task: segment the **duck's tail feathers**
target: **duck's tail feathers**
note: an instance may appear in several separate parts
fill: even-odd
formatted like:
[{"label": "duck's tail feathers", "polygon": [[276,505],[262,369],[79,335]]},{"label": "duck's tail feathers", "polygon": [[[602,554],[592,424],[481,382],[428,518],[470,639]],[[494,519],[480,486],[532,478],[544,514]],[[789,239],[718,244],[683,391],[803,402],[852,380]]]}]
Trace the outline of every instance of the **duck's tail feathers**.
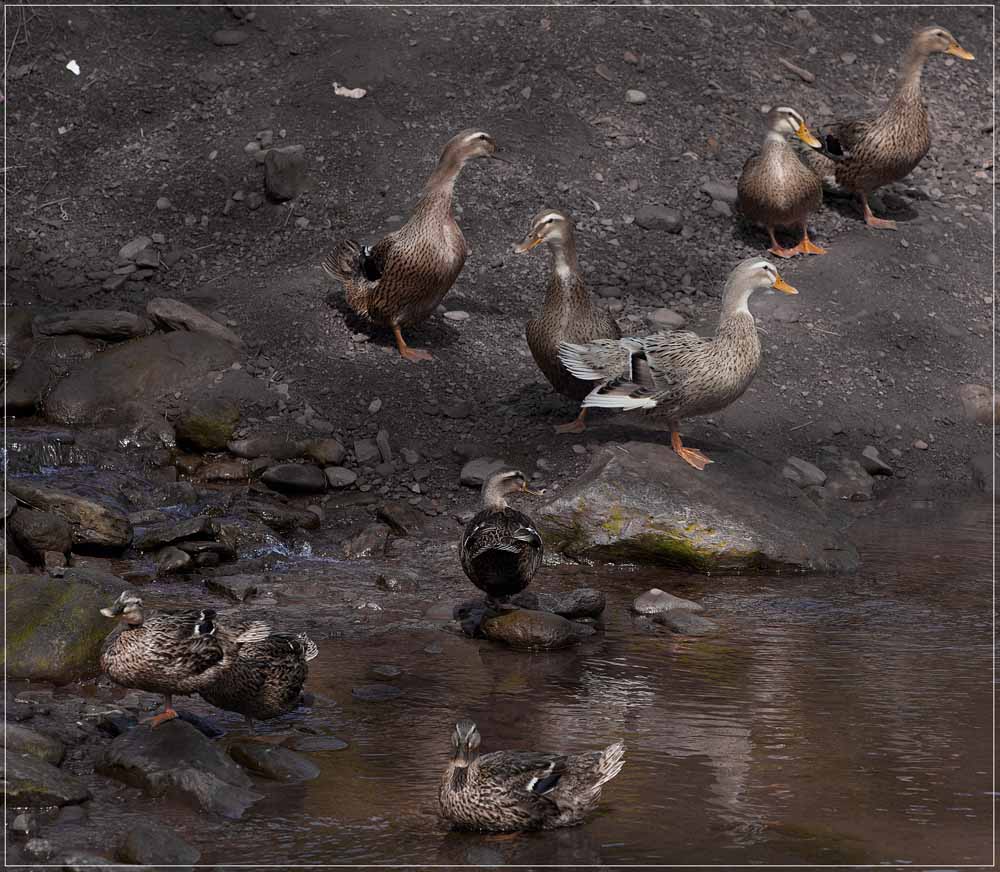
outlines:
[{"label": "duck's tail feathers", "polygon": [[614,408],[627,410],[634,409],[651,409],[657,407],[657,401],[650,394],[649,390],[633,382],[622,379],[615,379],[595,389],[584,398],[582,405],[586,408],[596,407],[601,408]]},{"label": "duck's tail feathers", "polygon": [[361,245],[353,240],[346,240],[339,243],[332,253],[328,254],[322,262],[322,268],[328,275],[337,280],[345,282],[362,275],[362,261],[363,251]]},{"label": "duck's tail feathers", "polygon": [[237,637],[235,641],[239,644],[244,644],[265,641],[272,633],[271,628],[266,624],[260,621],[255,621],[247,625]]},{"label": "duck's tail feathers", "polygon": [[598,789],[619,774],[624,764],[625,745],[623,740],[619,740],[604,749],[598,762],[596,772],[598,779],[594,786]]},{"label": "duck's tail feathers", "polygon": [[304,660],[307,662],[317,657],[319,653],[319,649],[316,643],[305,633],[298,633],[297,638],[301,645],[304,653]]},{"label": "duck's tail feathers", "polygon": [[559,345],[559,359],[572,375],[583,380],[596,381],[603,381],[618,375],[625,371],[636,340],[626,338],[619,340],[596,340],[585,345],[574,344],[564,342]]}]

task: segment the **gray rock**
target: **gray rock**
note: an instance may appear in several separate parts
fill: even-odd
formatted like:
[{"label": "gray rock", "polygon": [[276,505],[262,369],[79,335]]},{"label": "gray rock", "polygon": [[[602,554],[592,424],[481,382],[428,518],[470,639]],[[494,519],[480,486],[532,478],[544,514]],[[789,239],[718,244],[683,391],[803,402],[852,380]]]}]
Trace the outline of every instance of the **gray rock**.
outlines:
[{"label": "gray rock", "polygon": [[71,525],[73,543],[116,549],[127,547],[132,538],[132,527],[125,514],[86,497],[23,479],[10,478],[7,483],[7,491],[25,505],[60,516]]},{"label": "gray rock", "polygon": [[675,610],[685,609],[692,611],[701,611],[703,607],[697,603],[671,594],[657,588],[654,588],[640,595],[633,601],[632,610],[638,614],[653,615]]},{"label": "gray rock", "polygon": [[500,642],[514,648],[552,650],[565,647],[578,639],[578,634],[574,623],[554,613],[524,609],[518,609],[483,619],[481,627],[483,634],[490,640]]},{"label": "gray rock", "polygon": [[380,589],[395,593],[415,593],[420,591],[420,577],[417,573],[398,567],[395,571],[388,573],[380,573],[376,579],[376,584]]},{"label": "gray rock", "polygon": [[8,526],[16,541],[36,562],[41,563],[46,552],[68,553],[72,545],[72,527],[62,516],[49,512],[43,512],[22,508],[15,513]]},{"label": "gray rock", "polygon": [[701,186],[700,190],[714,201],[720,201],[732,205],[736,203],[738,198],[737,190],[735,186],[716,181],[710,181],[705,183]]},{"label": "gray rock", "polygon": [[286,493],[298,494],[321,493],[325,491],[327,486],[327,480],[322,470],[310,464],[283,463],[268,468],[262,476],[262,481],[275,490]]},{"label": "gray rock", "polygon": [[59,740],[14,723],[8,723],[0,740],[9,754],[14,755],[27,754],[38,758],[52,765],[57,766],[62,762],[65,756],[65,746]]},{"label": "gray rock", "polygon": [[460,480],[463,485],[474,487],[481,487],[485,480],[495,472],[510,465],[503,460],[484,457],[480,457],[468,461],[462,468],[460,475]]},{"label": "gray rock", "polygon": [[389,527],[384,524],[375,523],[368,525],[359,532],[344,542],[343,549],[346,556],[351,559],[364,558],[380,555],[384,553],[390,531]]},{"label": "gray rock", "polygon": [[227,448],[240,417],[239,406],[233,401],[222,397],[206,396],[198,399],[174,421],[177,444],[185,449],[200,452],[222,451]]},{"label": "gray rock", "polygon": [[400,667],[390,664],[376,664],[369,669],[372,675],[380,679],[393,679],[402,675],[403,671]]},{"label": "gray rock", "polygon": [[305,735],[297,734],[285,740],[282,745],[293,750],[305,753],[311,753],[337,751],[342,750],[348,747],[348,743],[332,735]]},{"label": "gray rock", "polygon": [[285,747],[248,740],[235,742],[229,747],[229,754],[235,761],[260,777],[278,781],[291,782],[299,782],[313,779],[319,776],[320,770],[318,766],[307,758]]},{"label": "gray rock", "polygon": [[64,684],[100,674],[99,656],[102,643],[114,625],[100,614],[100,609],[110,605],[107,595],[87,584],[40,575],[8,575],[5,582],[7,630],[7,676],[12,679],[26,679]]},{"label": "gray rock", "polygon": [[243,29],[238,30],[230,29],[220,29],[212,33],[212,40],[215,45],[220,46],[235,46],[244,42],[248,37],[248,31]]},{"label": "gray rock", "polygon": [[801,488],[812,486],[822,486],[827,480],[827,474],[813,464],[797,457],[789,456],[782,471],[783,476]]},{"label": "gray rock", "polygon": [[341,467],[333,466],[324,470],[324,473],[331,488],[338,489],[349,487],[355,484],[357,480],[357,475],[351,470]]},{"label": "gray rock", "polygon": [[184,331],[211,336],[232,346],[238,347],[242,345],[242,340],[230,329],[189,305],[175,299],[167,298],[153,298],[147,305],[147,313],[153,321],[171,330]]},{"label": "gray rock", "polygon": [[683,328],[687,322],[684,316],[668,308],[658,308],[649,313],[648,319],[650,323],[654,328],[662,330],[675,330]]},{"label": "gray rock", "polygon": [[305,191],[308,186],[307,166],[304,145],[291,145],[286,147],[269,149],[264,153],[265,185],[268,194],[273,200],[282,201],[292,199]]},{"label": "gray rock", "polygon": [[31,754],[7,753],[6,758],[6,770],[3,786],[5,801],[11,807],[31,807],[62,806],[84,802],[91,798],[91,792],[75,777],[62,771],[51,764]]},{"label": "gray rock", "polygon": [[397,687],[393,685],[382,683],[373,683],[352,688],[352,697],[359,700],[369,702],[380,702],[395,699],[402,695],[402,691]]},{"label": "gray rock", "polygon": [[308,441],[304,447],[304,455],[322,466],[339,466],[346,456],[346,449],[336,438],[322,438]]},{"label": "gray rock", "polygon": [[286,460],[301,456],[306,450],[307,443],[297,440],[290,439],[286,434],[272,434],[262,433],[238,440],[230,441],[227,446],[229,451],[239,457],[249,459],[265,457],[275,460]]},{"label": "gray rock", "polygon": [[378,461],[381,457],[379,449],[376,441],[371,439],[355,440],[354,449],[355,457],[358,463],[364,465],[371,464]]},{"label": "gray rock", "polygon": [[697,636],[711,635],[719,631],[719,627],[717,623],[703,616],[694,613],[688,609],[681,608],[655,614],[653,621],[667,627],[673,632],[684,635]]},{"label": "gray rock", "polygon": [[576,558],[673,565],[709,572],[736,571],[854,571],[858,562],[857,550],[842,534],[831,528],[822,510],[776,475],[772,467],[737,448],[716,446],[708,451],[715,463],[700,473],[664,445],[632,442],[622,445],[608,445],[596,453],[588,470],[535,511],[534,518],[550,549]]},{"label": "gray rock", "polygon": [[823,489],[824,495],[837,500],[847,500],[855,502],[871,500],[873,496],[874,478],[856,461],[841,458],[839,467],[831,472]]},{"label": "gray rock", "polygon": [[640,227],[647,230],[661,230],[671,233],[680,233],[683,227],[682,217],[678,210],[659,205],[647,205],[637,211],[634,217],[635,223]]},{"label": "gray rock", "polygon": [[184,571],[192,567],[194,562],[191,555],[173,546],[168,546],[160,551],[157,556],[157,571],[162,574],[172,574]]},{"label": "gray rock", "polygon": [[633,105],[641,105],[647,102],[648,98],[647,94],[641,90],[633,89],[626,90],[625,98],[626,102]]},{"label": "gray rock", "polygon": [[569,593],[556,596],[553,606],[549,609],[556,614],[568,619],[589,618],[595,618],[602,614],[606,606],[606,598],[604,592],[590,588],[580,588]]},{"label": "gray rock", "polygon": [[139,727],[120,735],[109,744],[97,765],[98,772],[144,791],[152,797],[167,796],[178,799],[197,809],[231,819],[240,819],[247,808],[263,796],[251,791],[252,781],[243,770],[191,724],[176,718],[155,728]]},{"label": "gray rock", "polygon": [[984,425],[992,425],[994,421],[994,415],[1000,421],[1000,395],[994,395],[992,390],[989,386],[976,384],[964,384],[959,387],[959,395],[963,408],[964,414],[967,420]]},{"label": "gray rock", "polygon": [[118,423],[123,419],[124,409],[131,403],[154,400],[179,392],[185,392],[212,372],[228,368],[238,357],[233,346],[212,336],[200,333],[173,332],[165,334],[156,334],[111,348],[80,364],[47,395],[44,402],[45,415],[52,421],[65,424],[99,424]]},{"label": "gray rock", "polygon": [[300,510],[263,501],[253,501],[243,506],[247,512],[259,518],[270,528],[282,532],[289,532],[298,528],[309,529],[314,529],[320,526],[320,519],[315,513],[305,510]]},{"label": "gray rock", "polygon": [[8,378],[5,388],[4,397],[8,414],[31,414],[40,404],[50,385],[56,377],[51,364],[40,355],[33,354],[26,359],[12,376]]},{"label": "gray rock", "polygon": [[891,467],[882,460],[877,449],[873,446],[867,446],[863,449],[860,463],[867,473],[873,476],[879,475],[888,476],[894,475]]},{"label": "gray rock", "polygon": [[245,481],[249,478],[251,470],[250,465],[242,461],[215,461],[201,465],[198,469],[198,478],[203,481],[210,482],[240,482]]},{"label": "gray rock", "polygon": [[385,429],[380,429],[376,437],[376,444],[378,448],[381,459],[383,463],[391,463],[393,459],[393,454],[389,439],[389,434]]},{"label": "gray rock", "polygon": [[69,312],[35,317],[34,328],[39,334],[51,336],[57,335],[74,334],[111,341],[116,341],[139,337],[148,334],[151,325],[146,319],[126,311],[102,310],[82,310],[74,312]]},{"label": "gray rock", "polygon": [[134,239],[122,247],[119,252],[119,259],[128,261],[134,260],[138,253],[152,244],[151,238],[147,236],[139,236]]},{"label": "gray rock", "polygon": [[424,513],[405,502],[399,501],[388,501],[378,506],[377,515],[379,519],[385,522],[398,534],[405,536],[414,535],[420,532],[425,524],[427,519]]},{"label": "gray rock", "polygon": [[140,529],[136,535],[133,544],[136,549],[141,551],[156,550],[184,540],[211,537],[212,533],[212,520],[205,516],[198,516],[193,518],[156,524]]},{"label": "gray rock", "polygon": [[199,860],[200,852],[182,839],[171,829],[161,824],[152,822],[143,822],[131,828],[117,852],[117,858],[123,862],[148,866],[156,864],[175,866],[191,866]]},{"label": "gray rock", "polygon": [[243,602],[257,594],[261,589],[264,583],[264,575],[242,575],[218,576],[206,578],[204,583],[207,589],[238,602]]}]

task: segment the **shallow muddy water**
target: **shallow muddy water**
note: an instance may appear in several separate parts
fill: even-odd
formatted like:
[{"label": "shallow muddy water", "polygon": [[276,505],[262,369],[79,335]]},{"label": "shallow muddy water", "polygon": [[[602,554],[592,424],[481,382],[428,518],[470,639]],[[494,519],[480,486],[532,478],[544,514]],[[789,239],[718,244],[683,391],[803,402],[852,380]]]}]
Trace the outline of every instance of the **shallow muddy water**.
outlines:
[{"label": "shallow muddy water", "polygon": [[[854,532],[865,561],[854,578],[710,578],[652,571],[546,569],[540,588],[590,584],[609,593],[605,632],[572,650],[543,654],[520,653],[434,631],[389,634],[366,642],[326,640],[308,683],[318,699],[313,709],[264,728],[276,734],[297,726],[332,732],[350,743],[345,750],[310,755],[322,768],[321,778],[295,787],[261,783],[266,796],[242,821],[222,825],[208,838],[190,831],[182,809],[161,808],[202,851],[202,863],[622,864],[903,863],[947,865],[991,862],[991,534],[989,506],[931,508],[884,520],[866,519]],[[451,726],[462,715],[478,721],[485,751],[511,747],[579,751],[624,737],[628,748],[624,771],[607,786],[600,812],[579,828],[500,839],[450,831],[437,815],[436,787],[448,753]],[[653,585],[699,600],[723,632],[709,639],[683,639],[636,625],[626,607],[635,595]],[[401,697],[377,704],[352,699],[351,688],[377,680],[370,670],[379,663],[399,666]],[[289,565],[299,574],[310,566],[300,561]]]}]

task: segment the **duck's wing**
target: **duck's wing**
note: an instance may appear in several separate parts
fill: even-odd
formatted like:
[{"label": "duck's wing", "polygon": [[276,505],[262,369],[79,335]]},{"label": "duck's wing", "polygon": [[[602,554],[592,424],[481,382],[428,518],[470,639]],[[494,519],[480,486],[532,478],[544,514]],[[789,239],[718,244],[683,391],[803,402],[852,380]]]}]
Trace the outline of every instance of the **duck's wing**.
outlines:
[{"label": "duck's wing", "polygon": [[541,536],[531,519],[522,513],[509,509],[504,512],[485,510],[476,515],[469,523],[463,536],[462,551],[471,560],[490,550],[508,551],[516,553],[521,551],[525,545],[537,548],[542,544]]},{"label": "duck's wing", "polygon": [[502,787],[507,793],[529,797],[542,798],[556,789],[566,770],[568,758],[563,755],[524,751],[503,751],[485,755],[479,760],[479,777]]}]

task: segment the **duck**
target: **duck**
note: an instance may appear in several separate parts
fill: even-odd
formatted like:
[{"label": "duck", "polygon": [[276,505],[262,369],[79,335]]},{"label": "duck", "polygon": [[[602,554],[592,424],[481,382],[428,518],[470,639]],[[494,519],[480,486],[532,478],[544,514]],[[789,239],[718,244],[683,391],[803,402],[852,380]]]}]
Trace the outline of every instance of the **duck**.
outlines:
[{"label": "duck", "polygon": [[486,477],[481,492],[482,508],[466,525],[460,543],[460,557],[463,570],[472,583],[487,595],[487,609],[499,609],[502,602],[526,589],[542,562],[544,549],[540,534],[530,516],[508,506],[507,496],[518,492],[538,496],[541,492],[530,490],[525,475],[519,470],[506,469],[497,471]]},{"label": "duck", "polygon": [[[776,107],[769,112],[766,119],[767,132],[760,153],[749,158],[744,165],[737,185],[739,209],[750,221],[766,226],[771,242],[770,253],[783,258],[789,258],[798,254],[825,254],[826,250],[810,241],[808,233],[808,217],[822,205],[823,186],[818,176],[803,164],[786,138],[794,136],[811,148],[821,148],[821,143],[809,130],[801,114],[790,107]],[[775,226],[801,229],[801,240],[792,248],[781,247],[775,236]]]},{"label": "duck", "polygon": [[243,645],[261,642],[270,635],[270,628],[261,621],[228,623],[210,609],[144,610],[142,598],[126,589],[111,606],[100,610],[105,617],[118,619],[122,625],[121,632],[110,635],[101,648],[100,666],[110,679],[121,686],[162,695],[164,700],[163,710],[142,722],[154,727],[179,716],[173,706],[173,696],[194,694],[207,687],[227,670]]},{"label": "duck", "polygon": [[465,718],[457,723],[452,735],[453,754],[441,780],[439,798],[443,817],[460,828],[497,833],[552,829],[580,824],[599,804],[604,785],[619,774],[624,764],[625,744],[620,739],[602,750],[573,755],[526,751],[497,751],[480,756],[481,737],[474,722]]},{"label": "duck", "polygon": [[[611,315],[595,306],[581,276],[577,256],[573,222],[559,210],[544,209],[533,217],[527,236],[514,250],[524,254],[545,243],[552,253],[552,265],[544,303],[539,317],[529,320],[526,326],[527,341],[536,364],[556,391],[574,400],[580,401],[590,392],[591,384],[572,375],[560,361],[558,350],[561,342],[586,343],[596,339],[618,339],[622,335],[617,323]],[[587,409],[582,407],[574,421],[554,427],[558,434],[585,432]]]},{"label": "duck", "polygon": [[432,315],[463,269],[468,252],[466,241],[452,213],[453,186],[468,160],[485,157],[496,158],[497,143],[489,133],[467,128],[451,138],[443,149],[436,168],[424,186],[422,194],[408,221],[398,230],[389,234],[372,246],[363,246],[353,240],[341,241],[321,263],[322,269],[345,288],[347,302],[356,313],[375,324],[392,329],[400,355],[410,361],[416,362],[434,359],[428,351],[408,346],[401,333],[402,328],[420,323]]},{"label": "duck", "polygon": [[836,189],[853,193],[858,198],[866,224],[872,228],[896,230],[896,221],[876,217],[871,210],[867,197],[876,189],[905,177],[917,166],[929,150],[931,142],[928,111],[921,94],[921,75],[930,55],[944,53],[970,62],[975,56],[963,48],[947,29],[933,25],[916,30],[905,54],[895,94],[886,109],[877,117],[840,120],[818,130],[821,149],[803,148],[800,156],[819,177]]},{"label": "duck", "polygon": [[601,383],[583,400],[584,406],[625,409],[657,409],[667,417],[673,449],[681,459],[700,471],[712,460],[698,450],[683,445],[679,431],[680,421],[693,416],[710,414],[726,408],[741,396],[752,381],[761,361],[761,346],[747,301],[755,290],[769,287],[789,295],[799,292],[780,277],[775,266],[762,257],[743,260],[729,274],[723,291],[721,313],[715,336],[709,339],[690,332],[660,332],[649,336],[596,341],[585,345],[565,343],[560,346],[560,358],[576,377]]},{"label": "duck", "polygon": [[262,640],[241,645],[238,656],[233,659],[229,668],[221,672],[215,681],[198,692],[201,697],[218,708],[243,714],[250,733],[255,732],[254,720],[271,720],[293,711],[300,704],[303,685],[308,675],[307,663],[319,655],[319,648],[304,632],[294,635],[275,633]]}]

